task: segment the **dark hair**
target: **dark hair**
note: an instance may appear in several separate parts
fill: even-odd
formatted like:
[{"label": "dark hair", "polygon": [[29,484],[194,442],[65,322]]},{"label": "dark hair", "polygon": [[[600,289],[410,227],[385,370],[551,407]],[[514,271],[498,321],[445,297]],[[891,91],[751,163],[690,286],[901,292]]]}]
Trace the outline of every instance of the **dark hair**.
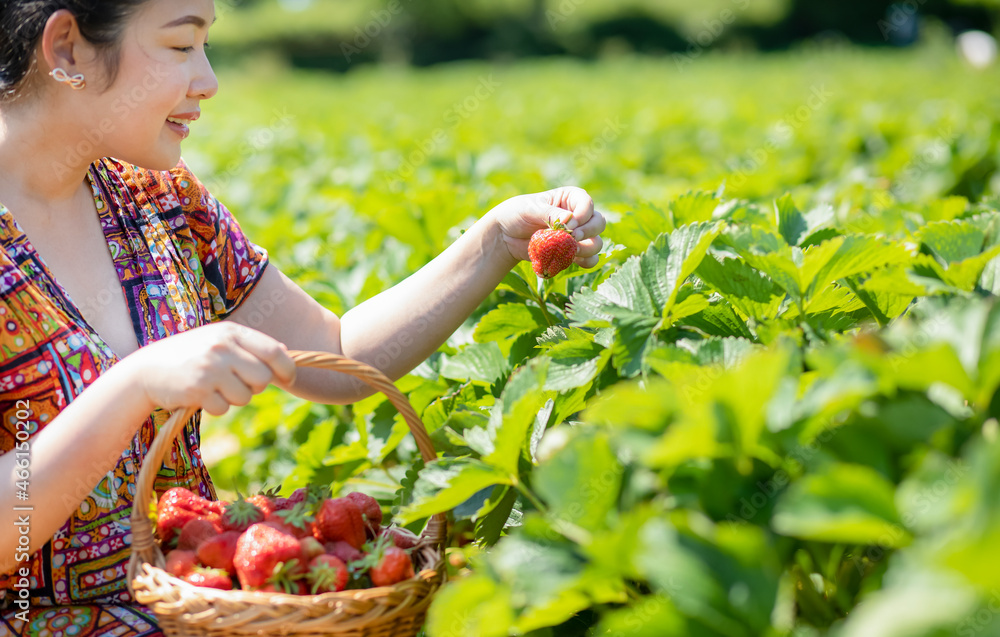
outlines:
[{"label": "dark hair", "polygon": [[97,48],[107,71],[109,86],[114,80],[118,71],[121,38],[125,22],[133,11],[149,0],[0,0],[0,101],[7,101],[16,97],[22,84],[35,63],[34,52],[50,16],[58,10],[66,9],[75,14],[82,36]]}]

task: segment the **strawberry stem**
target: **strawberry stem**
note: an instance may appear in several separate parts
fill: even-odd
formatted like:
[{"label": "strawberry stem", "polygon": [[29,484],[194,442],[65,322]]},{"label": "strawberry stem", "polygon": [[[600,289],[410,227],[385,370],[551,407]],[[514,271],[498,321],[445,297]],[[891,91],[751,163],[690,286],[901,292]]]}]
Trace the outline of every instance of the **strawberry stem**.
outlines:
[{"label": "strawberry stem", "polygon": [[[532,290],[535,295],[535,299],[538,304],[549,327],[555,326],[556,324],[547,310],[547,304],[542,294],[536,289]],[[540,278],[541,285],[544,286],[545,284],[544,280]]]}]

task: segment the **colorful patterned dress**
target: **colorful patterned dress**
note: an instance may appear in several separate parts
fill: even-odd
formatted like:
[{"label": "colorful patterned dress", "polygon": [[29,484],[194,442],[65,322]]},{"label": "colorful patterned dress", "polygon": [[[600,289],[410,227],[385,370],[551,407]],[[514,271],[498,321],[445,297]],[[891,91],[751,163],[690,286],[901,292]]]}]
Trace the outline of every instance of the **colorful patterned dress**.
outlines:
[{"label": "colorful patterned dress", "polygon": [[[148,171],[107,158],[91,165],[88,175],[103,228],[140,346],[227,317],[249,296],[268,264],[267,252],[248,241],[227,209],[204,188],[183,162],[169,172]],[[62,636],[89,635],[133,637],[161,635],[149,610],[131,604],[125,580],[131,539],[130,518],[137,474],[155,435],[169,415],[158,409],[141,426],[112,473],[91,476],[87,484],[66,483],[65,497],[79,503],[78,509],[46,545],[16,566],[29,569],[30,612],[27,624],[13,602],[23,583],[12,573],[0,573],[0,635]],[[0,454],[13,450],[20,430],[33,437],[118,358],[85,320],[78,309],[101,299],[85,299],[76,304],[54,278],[6,207],[0,207]],[[216,494],[200,455],[199,417],[194,417],[160,468],[155,485],[157,495],[174,486],[183,486],[212,499]],[[4,533],[10,532],[9,512],[3,512]],[[40,506],[44,503],[30,500],[23,504]]]}]

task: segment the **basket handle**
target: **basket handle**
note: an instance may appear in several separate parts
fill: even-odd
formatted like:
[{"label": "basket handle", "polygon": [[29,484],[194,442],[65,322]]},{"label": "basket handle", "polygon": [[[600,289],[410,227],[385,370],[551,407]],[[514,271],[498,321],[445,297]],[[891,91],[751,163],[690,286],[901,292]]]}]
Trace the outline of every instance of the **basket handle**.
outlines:
[{"label": "basket handle", "polygon": [[[132,549],[128,570],[128,582],[133,581],[142,562],[147,562],[163,568],[163,554],[156,550],[149,513],[154,480],[165,455],[170,448],[174,440],[197,410],[193,408],[186,408],[173,413],[157,434],[143,462],[137,479],[136,494],[131,515]],[[383,373],[368,365],[339,355],[318,352],[290,351],[289,355],[297,366],[325,369],[341,372],[355,377],[386,395],[402,416],[409,427],[424,461],[429,462],[438,457],[424,425],[407,399]],[[424,540],[438,547],[442,547],[446,538],[446,518],[444,514],[437,514],[432,517],[423,533]]]}]

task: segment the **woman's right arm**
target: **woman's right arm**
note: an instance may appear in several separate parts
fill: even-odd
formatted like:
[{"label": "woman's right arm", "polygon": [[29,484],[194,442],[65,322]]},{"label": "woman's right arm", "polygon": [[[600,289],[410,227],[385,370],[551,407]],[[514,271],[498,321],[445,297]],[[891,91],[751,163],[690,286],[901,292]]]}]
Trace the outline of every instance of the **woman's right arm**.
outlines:
[{"label": "woman's right arm", "polygon": [[[272,382],[289,387],[295,380],[295,367],[283,345],[261,333],[225,321],[173,336],[142,348],[109,369],[76,398],[53,421],[30,439],[29,501],[17,500],[18,460],[16,449],[0,457],[0,573],[8,573],[17,568],[19,531],[13,524],[22,515],[30,516],[28,554],[34,553],[57,532],[89,493],[116,465],[141,425],[156,406],[172,409],[187,407],[201,408],[213,415],[222,415],[232,405],[242,406]],[[13,510],[21,506],[34,507],[29,513]]]}]

